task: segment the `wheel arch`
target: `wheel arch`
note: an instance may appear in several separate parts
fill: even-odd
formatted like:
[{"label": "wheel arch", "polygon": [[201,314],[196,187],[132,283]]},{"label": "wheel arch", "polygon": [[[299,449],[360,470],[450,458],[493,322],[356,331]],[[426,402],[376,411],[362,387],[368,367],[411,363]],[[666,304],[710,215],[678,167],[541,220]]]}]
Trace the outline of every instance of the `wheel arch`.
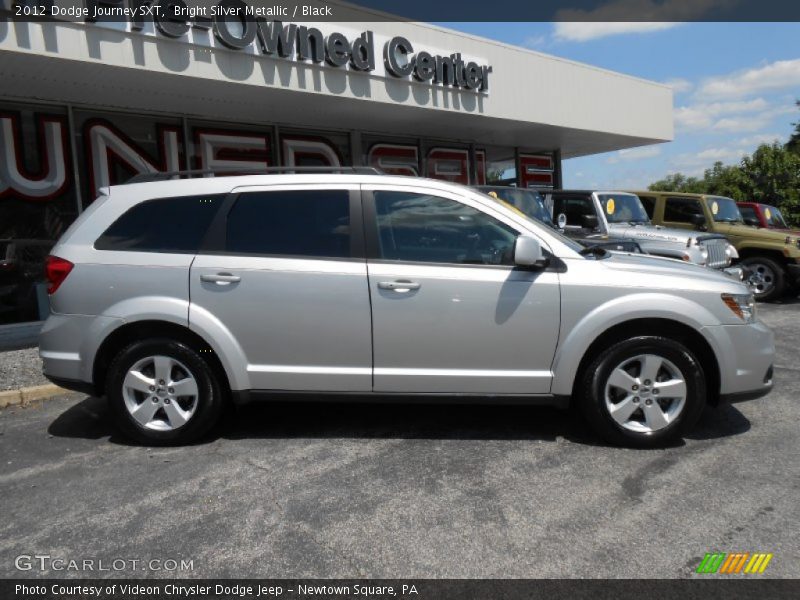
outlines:
[{"label": "wheel arch", "polygon": [[646,335],[664,337],[684,344],[697,358],[703,368],[707,386],[708,402],[713,405],[718,405],[721,376],[719,363],[712,347],[701,333],[682,322],[666,318],[640,318],[616,324],[608,328],[589,345],[580,360],[573,383],[573,397],[580,383],[583,373],[593,358],[605,348],[625,339]]},{"label": "wheel arch", "polygon": [[749,258],[762,257],[770,259],[782,266],[786,264],[787,260],[783,252],[777,249],[767,249],[756,246],[745,246],[736,250],[739,254],[739,262]]},{"label": "wheel arch", "polygon": [[142,320],[126,323],[119,327],[106,337],[96,352],[92,368],[92,383],[97,393],[102,394],[105,387],[108,368],[116,355],[126,346],[136,341],[151,338],[169,338],[185,344],[197,352],[209,365],[219,378],[221,384],[227,392],[231,389],[230,378],[217,353],[209,343],[197,333],[182,325],[167,321],[155,320]]}]

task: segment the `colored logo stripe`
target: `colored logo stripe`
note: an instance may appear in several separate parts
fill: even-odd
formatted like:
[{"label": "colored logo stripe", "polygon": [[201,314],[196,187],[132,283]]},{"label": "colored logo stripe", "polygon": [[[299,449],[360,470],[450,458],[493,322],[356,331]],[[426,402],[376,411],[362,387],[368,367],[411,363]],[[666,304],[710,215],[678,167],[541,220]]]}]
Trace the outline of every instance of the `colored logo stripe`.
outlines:
[{"label": "colored logo stripe", "polygon": [[763,573],[774,555],[770,553],[725,553],[719,552],[717,553],[706,553],[703,559],[697,568],[695,573],[710,574],[716,573],[725,574],[738,574],[743,572],[750,574]]},{"label": "colored logo stripe", "polygon": [[753,555],[744,572],[747,573],[763,573],[773,556],[771,553],[758,553]]},{"label": "colored logo stripe", "polygon": [[698,573],[716,573],[726,555],[725,553],[706,553],[704,558],[701,562],[696,571]]}]

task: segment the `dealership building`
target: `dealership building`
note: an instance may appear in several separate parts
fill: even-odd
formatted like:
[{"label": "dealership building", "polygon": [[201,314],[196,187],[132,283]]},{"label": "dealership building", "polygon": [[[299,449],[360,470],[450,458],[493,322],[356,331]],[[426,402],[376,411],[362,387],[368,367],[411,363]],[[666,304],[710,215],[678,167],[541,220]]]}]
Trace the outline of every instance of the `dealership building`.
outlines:
[{"label": "dealership building", "polygon": [[224,19],[207,15],[161,18],[142,15],[110,21],[85,18],[28,22],[13,15],[11,0],[1,0],[6,8],[0,27],[0,323],[35,320],[46,307],[40,285],[32,285],[48,248],[104,186],[120,183],[138,173],[186,169],[256,169],[268,166],[374,166],[390,173],[425,176],[465,183],[482,183],[512,174],[519,186],[548,188],[561,186],[561,160],[672,140],[672,92],[664,85],[423,23],[391,21],[371,11],[346,7],[351,20],[313,23],[256,19]]}]

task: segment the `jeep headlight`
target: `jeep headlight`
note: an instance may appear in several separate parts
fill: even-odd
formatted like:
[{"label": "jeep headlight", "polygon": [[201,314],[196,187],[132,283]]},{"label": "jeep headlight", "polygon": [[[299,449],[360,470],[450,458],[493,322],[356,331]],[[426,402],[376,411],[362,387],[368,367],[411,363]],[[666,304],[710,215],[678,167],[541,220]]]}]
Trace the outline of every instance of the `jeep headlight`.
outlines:
[{"label": "jeep headlight", "polygon": [[756,322],[756,307],[753,294],[732,294],[724,293],[720,296],[729,309],[747,324],[751,324]]},{"label": "jeep headlight", "polygon": [[739,256],[738,252],[734,246],[732,244],[728,243],[725,252],[726,256],[731,259],[735,259],[739,258]]}]

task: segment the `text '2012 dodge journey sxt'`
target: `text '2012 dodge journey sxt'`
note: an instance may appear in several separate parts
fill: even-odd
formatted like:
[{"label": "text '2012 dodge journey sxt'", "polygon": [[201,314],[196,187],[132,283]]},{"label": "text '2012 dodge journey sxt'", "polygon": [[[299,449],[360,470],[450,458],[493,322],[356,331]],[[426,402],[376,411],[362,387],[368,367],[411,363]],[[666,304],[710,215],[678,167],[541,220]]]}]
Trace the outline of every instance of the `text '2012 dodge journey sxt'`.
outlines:
[{"label": "text '2012 dodge journey sxt'", "polygon": [[111,187],[66,232],[47,261],[51,310],[41,335],[40,350],[46,376],[63,386],[107,397],[118,424],[128,435],[146,443],[178,443],[196,439],[212,427],[225,403],[289,395],[300,400],[331,393],[370,398],[450,397],[487,402],[527,402],[568,407],[572,401],[602,438],[616,444],[655,446],[688,432],[707,403],[762,396],[771,389],[774,347],[771,331],[756,319],[754,300],[745,285],[701,267],[649,256],[588,252],[576,243],[473,190],[447,182],[354,172],[349,174],[282,174],[168,180]]}]

